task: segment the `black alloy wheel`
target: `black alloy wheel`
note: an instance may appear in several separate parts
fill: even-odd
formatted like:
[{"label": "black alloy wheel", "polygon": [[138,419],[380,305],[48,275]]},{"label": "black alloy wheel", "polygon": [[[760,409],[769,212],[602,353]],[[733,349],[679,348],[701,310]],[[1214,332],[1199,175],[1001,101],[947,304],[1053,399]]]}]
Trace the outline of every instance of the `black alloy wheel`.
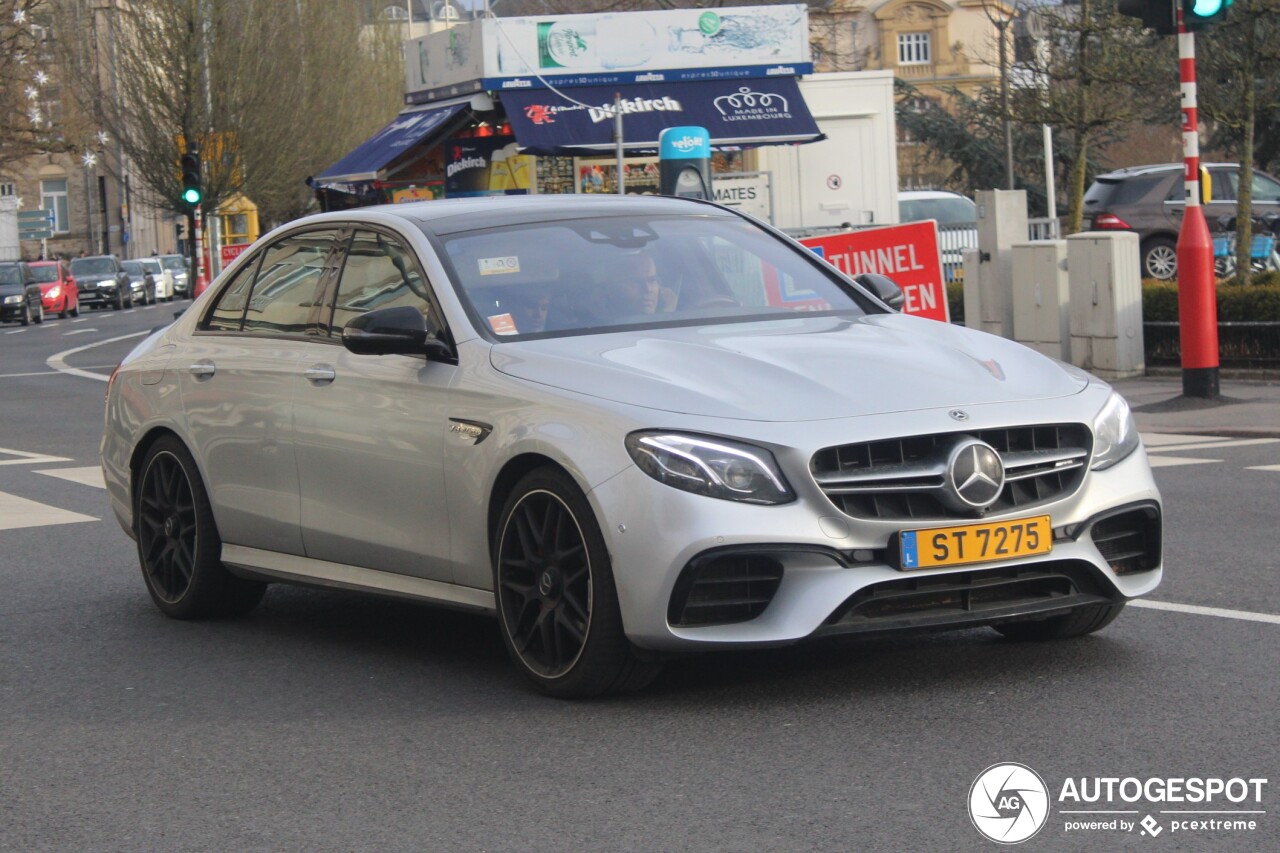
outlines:
[{"label": "black alloy wheel", "polygon": [[258,604],[266,590],[266,584],[234,577],[220,562],[221,545],[208,498],[190,453],[176,438],[167,436],[158,440],[149,450],[143,462],[135,496],[135,526],[140,563],[148,591],[158,608],[171,618],[190,619],[246,614]]},{"label": "black alloy wheel", "polygon": [[639,660],[625,636],[608,552],[589,504],[573,481],[559,469],[543,468],[525,475],[508,498],[497,527],[494,549],[496,603],[504,641],[513,660],[541,691],[563,698],[582,698],[643,687],[659,672],[660,665]]}]

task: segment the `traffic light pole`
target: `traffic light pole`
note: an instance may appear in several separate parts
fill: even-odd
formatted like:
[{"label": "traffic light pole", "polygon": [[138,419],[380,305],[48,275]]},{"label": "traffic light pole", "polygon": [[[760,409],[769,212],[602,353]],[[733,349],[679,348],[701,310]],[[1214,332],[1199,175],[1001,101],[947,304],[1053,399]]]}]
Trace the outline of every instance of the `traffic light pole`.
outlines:
[{"label": "traffic light pole", "polygon": [[1219,396],[1219,345],[1217,331],[1216,296],[1213,259],[1213,245],[1201,204],[1199,144],[1194,32],[1187,30],[1181,6],[1177,14],[1184,162],[1185,210],[1176,249],[1178,262],[1178,294],[1183,395],[1188,397],[1215,398]]}]

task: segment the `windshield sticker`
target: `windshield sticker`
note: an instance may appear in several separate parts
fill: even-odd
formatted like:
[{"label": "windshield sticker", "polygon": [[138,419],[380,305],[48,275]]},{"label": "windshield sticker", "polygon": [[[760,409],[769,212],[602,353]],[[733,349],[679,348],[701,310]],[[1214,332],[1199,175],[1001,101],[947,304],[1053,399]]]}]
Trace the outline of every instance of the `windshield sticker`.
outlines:
[{"label": "windshield sticker", "polygon": [[518,256],[509,256],[507,257],[483,258],[478,259],[479,271],[482,276],[515,273],[520,272],[520,265]]},{"label": "windshield sticker", "polygon": [[510,313],[502,313],[504,314],[494,315],[488,317],[489,324],[494,333],[498,335],[506,335],[517,334],[518,330],[514,319]]}]

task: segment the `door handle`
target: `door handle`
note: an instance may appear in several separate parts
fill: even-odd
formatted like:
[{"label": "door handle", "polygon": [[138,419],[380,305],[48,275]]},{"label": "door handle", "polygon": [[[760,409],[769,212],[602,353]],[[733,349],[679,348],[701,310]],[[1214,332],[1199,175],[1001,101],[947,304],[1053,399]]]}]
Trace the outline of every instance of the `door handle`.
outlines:
[{"label": "door handle", "polygon": [[325,365],[317,365],[304,369],[304,377],[309,381],[316,384],[332,382],[336,377],[336,372],[333,367]]},{"label": "door handle", "polygon": [[206,379],[214,375],[216,368],[212,362],[197,362],[190,365],[188,369],[190,374],[197,379]]}]

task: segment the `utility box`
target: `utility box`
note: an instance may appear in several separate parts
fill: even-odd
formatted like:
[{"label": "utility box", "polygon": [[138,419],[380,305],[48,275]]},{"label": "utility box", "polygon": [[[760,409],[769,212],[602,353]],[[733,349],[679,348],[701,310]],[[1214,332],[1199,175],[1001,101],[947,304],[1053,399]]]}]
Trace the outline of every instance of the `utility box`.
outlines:
[{"label": "utility box", "polygon": [[1104,378],[1121,378],[1142,375],[1145,371],[1138,235],[1132,232],[1085,232],[1067,237],[1067,245],[1070,310],[1071,362]]},{"label": "utility box", "polygon": [[982,314],[981,297],[982,288],[980,284],[983,268],[980,258],[982,253],[977,249],[966,248],[961,251],[962,263],[964,275],[963,286],[964,325],[969,328],[981,329],[981,318]]},{"label": "utility box", "polygon": [[1054,358],[1069,362],[1071,354],[1069,311],[1069,285],[1067,267],[1067,242],[1059,240],[1016,244],[1012,247],[1013,307],[1013,336],[1015,340]]},{"label": "utility box", "polygon": [[[977,325],[966,316],[966,325],[1008,338],[1013,338],[1012,245],[1026,242],[1028,235],[1025,190],[984,190],[976,193],[980,276],[972,286],[977,288],[977,302],[981,310]],[[971,286],[966,269],[966,295]],[[971,300],[966,296],[966,308]]]}]

